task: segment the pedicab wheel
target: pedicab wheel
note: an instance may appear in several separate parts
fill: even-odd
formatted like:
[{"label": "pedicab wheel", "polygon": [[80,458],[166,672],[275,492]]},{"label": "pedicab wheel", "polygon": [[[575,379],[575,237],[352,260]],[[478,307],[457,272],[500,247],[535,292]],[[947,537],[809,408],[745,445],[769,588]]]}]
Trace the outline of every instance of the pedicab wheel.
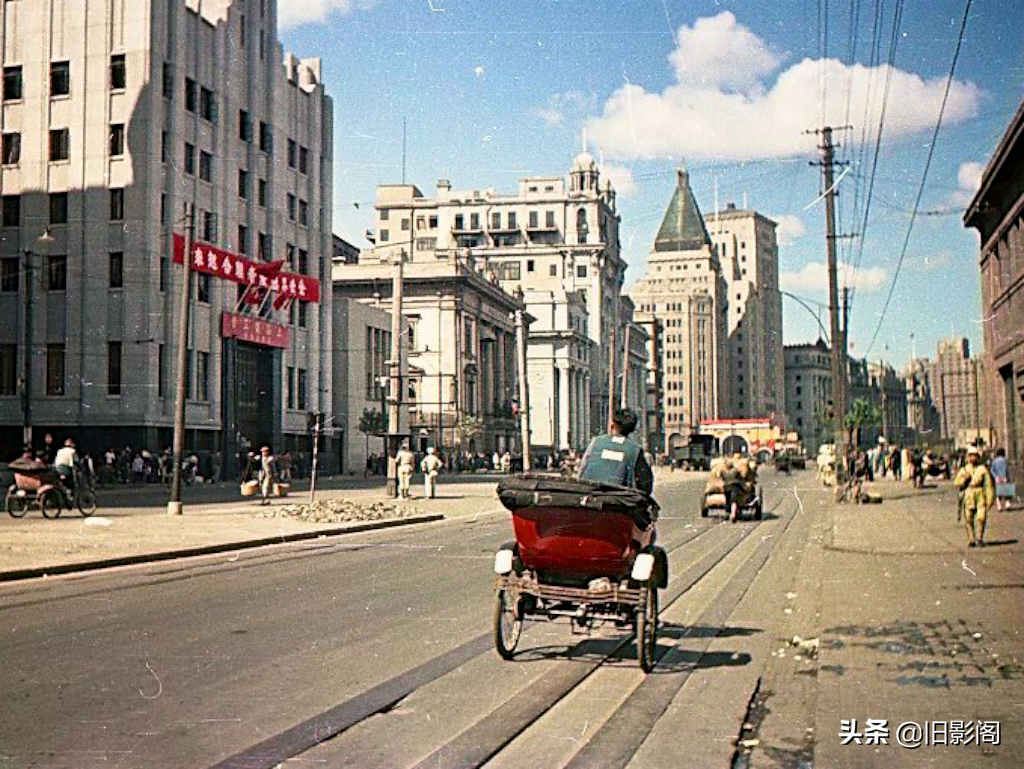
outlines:
[{"label": "pedicab wheel", "polygon": [[709,511],[707,505],[707,501],[705,497],[701,502],[700,507],[700,511],[701,517],[708,517]]},{"label": "pedicab wheel", "polygon": [[735,522],[739,519],[740,507],[738,501],[734,500],[730,502],[729,509],[729,522]]},{"label": "pedicab wheel", "polygon": [[755,520],[762,520],[763,514],[763,502],[762,491],[760,487],[757,488],[757,500],[755,504],[753,515]]},{"label": "pedicab wheel", "polygon": [[95,492],[92,489],[86,488],[79,491],[76,495],[76,504],[82,516],[87,517],[92,515],[97,508],[97,500]]},{"label": "pedicab wheel", "polygon": [[62,508],[62,502],[60,498],[60,492],[54,489],[51,489],[43,494],[39,502],[41,511],[44,517],[49,518],[55,518],[59,516]]},{"label": "pedicab wheel", "polygon": [[6,509],[10,516],[16,518],[20,518],[24,516],[28,510],[28,506],[27,502],[24,498],[12,493],[8,492],[5,504]]},{"label": "pedicab wheel", "polygon": [[655,664],[656,641],[658,621],[658,596],[656,583],[653,578],[643,584],[637,611],[636,633],[638,661],[644,672],[649,673],[653,668]]},{"label": "pedicab wheel", "polygon": [[496,650],[502,658],[508,660],[512,658],[521,634],[523,621],[521,600],[514,602],[508,589],[499,589],[496,596],[494,619],[494,638]]}]

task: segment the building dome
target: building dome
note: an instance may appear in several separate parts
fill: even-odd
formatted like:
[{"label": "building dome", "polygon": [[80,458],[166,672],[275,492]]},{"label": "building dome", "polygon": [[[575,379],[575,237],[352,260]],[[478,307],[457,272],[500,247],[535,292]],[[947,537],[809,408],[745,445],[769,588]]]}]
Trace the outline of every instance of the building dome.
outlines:
[{"label": "building dome", "polygon": [[593,157],[590,153],[584,151],[577,155],[573,162],[573,171],[597,171],[597,165]]}]

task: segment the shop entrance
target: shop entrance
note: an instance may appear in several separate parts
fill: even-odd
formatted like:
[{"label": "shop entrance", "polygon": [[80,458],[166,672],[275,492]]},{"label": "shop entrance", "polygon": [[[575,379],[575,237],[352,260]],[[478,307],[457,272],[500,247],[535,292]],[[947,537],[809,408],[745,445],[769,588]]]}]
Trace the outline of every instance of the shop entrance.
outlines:
[{"label": "shop entrance", "polygon": [[263,445],[272,445],[273,433],[273,352],[271,348],[258,346],[239,341],[236,345],[235,361],[234,396],[236,407],[236,425],[243,442],[239,449],[256,450]]}]

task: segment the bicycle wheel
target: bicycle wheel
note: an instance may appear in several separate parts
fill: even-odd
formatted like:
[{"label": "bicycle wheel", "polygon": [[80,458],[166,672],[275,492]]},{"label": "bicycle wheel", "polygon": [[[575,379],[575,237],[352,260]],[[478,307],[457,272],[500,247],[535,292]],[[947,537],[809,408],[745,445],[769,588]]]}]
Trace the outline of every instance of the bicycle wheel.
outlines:
[{"label": "bicycle wheel", "polygon": [[78,490],[75,495],[75,499],[76,505],[83,516],[87,517],[93,514],[97,507],[97,500],[95,492],[90,488],[86,487]]},{"label": "bicycle wheel", "polygon": [[59,516],[63,506],[61,498],[61,493],[55,489],[51,489],[43,494],[39,502],[42,514],[47,518],[55,518]]},{"label": "bicycle wheel", "polygon": [[6,509],[10,516],[16,518],[20,518],[24,516],[28,509],[28,504],[26,499],[15,494],[8,493],[6,500]]}]

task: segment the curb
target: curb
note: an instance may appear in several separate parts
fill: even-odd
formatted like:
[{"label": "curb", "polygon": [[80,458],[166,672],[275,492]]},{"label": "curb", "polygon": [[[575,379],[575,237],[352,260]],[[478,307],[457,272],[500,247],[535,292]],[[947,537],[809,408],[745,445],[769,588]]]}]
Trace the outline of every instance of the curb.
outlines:
[{"label": "curb", "polygon": [[348,526],[287,534],[242,541],[199,546],[175,550],[161,551],[96,560],[6,571],[0,571],[0,583],[20,581],[49,576],[99,570],[122,566],[173,560],[287,543],[404,526],[445,520],[444,514],[437,513],[356,524]]}]

